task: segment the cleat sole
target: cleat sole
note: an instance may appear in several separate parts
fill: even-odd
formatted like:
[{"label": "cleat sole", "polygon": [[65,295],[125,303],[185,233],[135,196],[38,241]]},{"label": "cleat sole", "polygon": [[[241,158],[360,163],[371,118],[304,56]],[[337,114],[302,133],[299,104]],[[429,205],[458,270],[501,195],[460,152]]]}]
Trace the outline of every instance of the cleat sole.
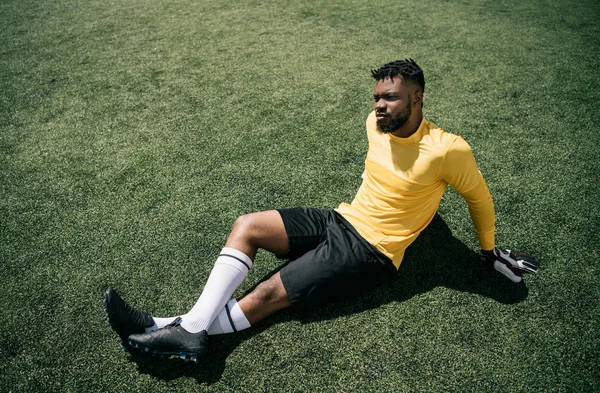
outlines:
[{"label": "cleat sole", "polygon": [[176,356],[185,361],[185,362],[189,362],[198,363],[199,357],[199,353],[174,352],[162,352],[157,350],[153,350],[149,347],[144,346],[130,341],[130,346],[138,350],[143,353],[150,355],[154,358],[161,359],[165,359],[171,356]]},{"label": "cleat sole", "polygon": [[158,350],[154,350],[149,347],[144,346],[129,340],[129,346],[140,349],[140,351],[145,352],[150,354],[164,357],[171,356],[177,356],[183,359],[188,359],[193,361],[197,361],[199,353],[177,352],[163,352]]}]

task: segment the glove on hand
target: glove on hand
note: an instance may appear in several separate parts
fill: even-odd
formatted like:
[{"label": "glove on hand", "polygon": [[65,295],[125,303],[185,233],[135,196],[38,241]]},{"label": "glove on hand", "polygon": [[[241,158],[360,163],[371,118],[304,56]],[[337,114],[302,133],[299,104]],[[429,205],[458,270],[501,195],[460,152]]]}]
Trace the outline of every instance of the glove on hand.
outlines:
[{"label": "glove on hand", "polygon": [[537,273],[539,265],[539,263],[535,257],[517,251],[513,251],[495,247],[493,250],[489,251],[480,250],[480,256],[482,261],[493,265],[494,269],[501,273],[515,283],[522,281],[522,272],[533,273]]}]

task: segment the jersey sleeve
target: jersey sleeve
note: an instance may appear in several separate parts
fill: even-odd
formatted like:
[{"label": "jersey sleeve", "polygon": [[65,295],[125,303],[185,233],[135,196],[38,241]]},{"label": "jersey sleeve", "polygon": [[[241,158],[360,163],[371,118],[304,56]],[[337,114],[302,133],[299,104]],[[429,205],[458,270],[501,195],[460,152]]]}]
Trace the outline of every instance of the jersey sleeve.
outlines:
[{"label": "jersey sleeve", "polygon": [[493,202],[491,196],[484,179],[478,168],[470,147],[466,141],[458,136],[450,145],[445,154],[442,163],[440,171],[440,177],[455,189],[466,201],[479,241],[481,249],[491,250],[495,245],[494,234],[495,236],[495,215]]}]

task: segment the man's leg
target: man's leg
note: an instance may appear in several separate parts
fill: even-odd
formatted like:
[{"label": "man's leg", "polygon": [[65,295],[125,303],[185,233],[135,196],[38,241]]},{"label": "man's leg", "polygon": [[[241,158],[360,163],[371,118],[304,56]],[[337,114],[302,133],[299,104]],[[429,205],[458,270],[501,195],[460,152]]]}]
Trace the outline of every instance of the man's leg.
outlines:
[{"label": "man's leg", "polygon": [[[262,248],[279,255],[286,254],[288,246],[288,238],[280,213],[274,210],[241,216],[235,223],[224,248],[208,279],[202,294],[192,309],[182,316],[177,326],[172,326],[168,329],[163,329],[147,334],[135,334],[129,337],[132,345],[144,347],[159,353],[198,353],[206,340],[207,331],[215,319],[225,307],[233,293],[245,278],[258,249]],[[248,325],[279,309],[287,307],[285,290],[276,276],[258,286],[247,300],[241,302],[239,309],[244,316],[248,312]]]},{"label": "man's leg", "polygon": [[288,240],[284,225],[280,215],[276,210],[254,213],[242,216],[236,220],[223,250],[208,279],[202,294],[194,306],[187,314],[183,315],[181,324],[183,328],[191,332],[196,332],[207,329],[221,310],[225,307],[234,291],[244,280],[259,248],[281,255],[287,253]]},{"label": "man's leg", "polygon": [[[248,328],[260,320],[276,311],[291,306],[278,273],[266,281],[261,283],[253,291],[238,302],[234,299],[229,300],[213,320],[208,329],[208,334],[210,335],[234,332]],[[253,260],[259,247],[278,255],[285,255],[288,250],[288,238],[279,213],[275,210],[258,213],[254,213],[240,217],[234,225],[225,247],[242,251]],[[202,311],[202,305],[199,299],[196,305],[198,309]]]}]

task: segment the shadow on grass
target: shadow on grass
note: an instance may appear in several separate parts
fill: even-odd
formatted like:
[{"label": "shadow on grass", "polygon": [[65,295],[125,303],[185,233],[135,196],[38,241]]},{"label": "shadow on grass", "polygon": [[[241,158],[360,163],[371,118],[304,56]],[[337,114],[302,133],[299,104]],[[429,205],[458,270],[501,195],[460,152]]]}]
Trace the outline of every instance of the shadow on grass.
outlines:
[{"label": "shadow on grass", "polygon": [[[386,303],[404,301],[440,286],[487,297],[505,304],[518,303],[527,297],[528,291],[524,281],[516,285],[481,263],[477,254],[453,236],[449,228],[438,214],[407,251],[403,262],[396,278],[389,283],[351,300],[321,306],[309,311],[300,311],[284,310],[268,318],[256,326],[236,334],[223,335],[211,337],[209,348],[197,364],[184,362],[175,358],[160,360],[138,354],[132,354],[132,360],[138,364],[140,372],[149,374],[159,379],[170,380],[185,376],[194,378],[200,383],[210,384],[220,380],[228,357],[241,342],[275,324],[291,320],[298,320],[303,323],[327,320],[354,313],[376,308]],[[278,272],[281,266],[264,276],[263,280]]]}]

